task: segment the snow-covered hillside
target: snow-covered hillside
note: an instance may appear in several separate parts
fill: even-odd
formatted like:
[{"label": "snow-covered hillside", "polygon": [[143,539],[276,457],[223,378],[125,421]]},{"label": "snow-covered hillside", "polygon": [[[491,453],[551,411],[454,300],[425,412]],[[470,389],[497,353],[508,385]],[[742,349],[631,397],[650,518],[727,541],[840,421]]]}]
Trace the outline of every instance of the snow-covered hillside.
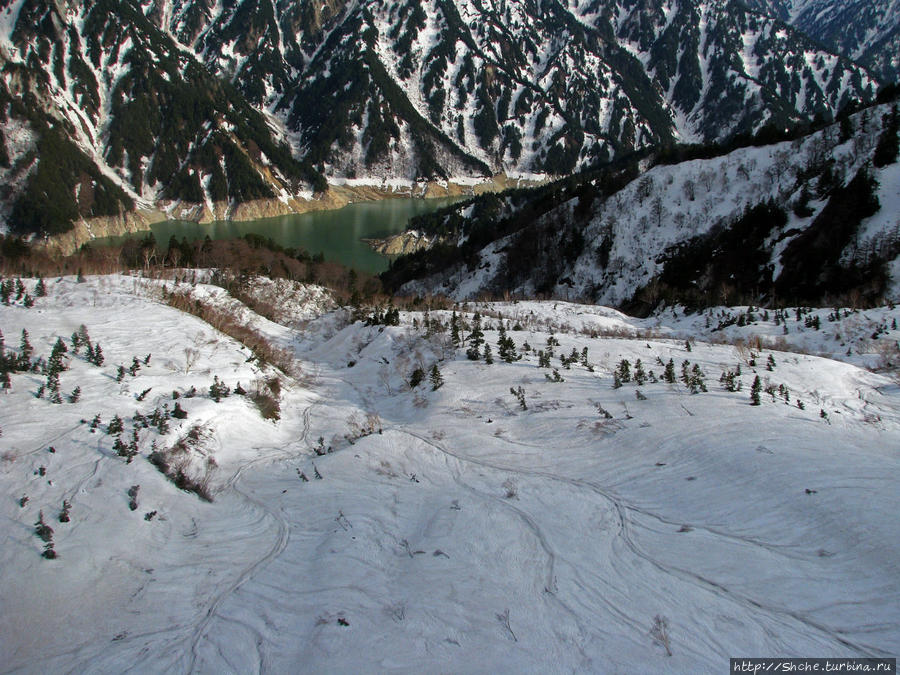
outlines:
[{"label": "snow-covered hillside", "polygon": [[[900,596],[898,592],[900,393],[896,379],[857,367],[894,365],[900,308],[840,313],[829,323],[828,309],[776,317],[743,307],[687,316],[678,310],[639,321],[602,307],[546,302],[457,306],[462,339],[472,333],[477,311],[496,362],[469,359],[452,342],[450,311],[400,312],[398,326],[351,323],[322,290],[293,285],[279,324],[261,318],[216,287],[115,276],[45,280],[47,296],[37,297],[35,280],[23,280],[34,307],[13,298],[0,312],[7,354],[17,355],[22,328],[27,329],[35,357],[47,359],[58,335],[68,344],[59,405],[34,395],[47,376],[16,371],[0,397],[0,524],[0,663],[2,672],[423,672],[721,672],[734,654],[893,656],[900,650]],[[263,366],[241,344],[171,306],[174,290],[214,307],[236,309],[253,330],[296,355],[290,377]],[[144,428],[138,416],[137,456],[130,462],[115,453],[107,428],[116,413],[124,419],[123,442],[130,441],[135,411],[158,419],[177,402],[188,416]],[[194,479],[206,479],[211,503],[178,488],[146,460],[154,444]],[[83,325],[106,359],[99,368],[74,353],[69,336]],[[260,389],[280,399],[280,420],[264,420],[251,398]],[[57,558],[44,560],[35,528],[42,512]],[[208,392],[215,379],[248,392],[214,401]],[[500,360],[500,322],[521,360]],[[842,355],[848,362],[771,348],[780,337],[779,347]],[[750,388],[757,374],[764,389],[759,406],[751,405]],[[612,387],[625,358],[632,380]],[[738,370],[731,389],[718,382],[721,374]],[[677,382],[665,382],[664,369],[671,359]],[[413,389],[408,383],[419,367],[425,379]],[[57,519],[66,500],[70,522]],[[636,386],[639,361],[647,379]],[[432,365],[444,383],[432,386]],[[66,397],[80,385],[77,403]]]},{"label": "snow-covered hillside", "polygon": [[[882,290],[887,297],[900,297],[900,278],[897,259],[900,254],[900,163],[881,165],[872,158],[889,128],[896,106],[882,105],[858,113],[843,122],[793,141],[738,149],[718,157],[652,166],[613,194],[603,194],[602,180],[594,180],[595,195],[564,194],[560,205],[530,222],[523,216],[514,233],[498,238],[472,256],[433,275],[407,282],[401,293],[444,293],[459,300],[509,292],[527,297],[546,292],[557,297],[586,298],[616,307],[635,299],[653,306],[663,297],[656,288],[675,282],[700,289],[717,302],[774,292],[780,297],[806,297],[793,271],[819,264],[822,270],[855,267],[868,274],[866,266],[876,259],[886,261],[891,279]],[[516,222],[517,211],[527,213],[529,204],[513,206],[511,198],[481,221],[463,221],[448,239],[452,245],[463,246],[471,232],[489,222]],[[858,213],[870,203],[850,193],[857,183],[870,186],[876,202],[872,213]],[[816,298],[835,291],[821,279],[812,284]],[[818,235],[834,243],[831,251],[816,249],[810,241]],[[850,222],[855,215],[859,223],[840,233],[838,225]],[[842,218],[831,214],[850,203],[854,204]],[[474,213],[472,206],[458,206],[464,218]],[[581,194],[593,187],[584,183]]]}]

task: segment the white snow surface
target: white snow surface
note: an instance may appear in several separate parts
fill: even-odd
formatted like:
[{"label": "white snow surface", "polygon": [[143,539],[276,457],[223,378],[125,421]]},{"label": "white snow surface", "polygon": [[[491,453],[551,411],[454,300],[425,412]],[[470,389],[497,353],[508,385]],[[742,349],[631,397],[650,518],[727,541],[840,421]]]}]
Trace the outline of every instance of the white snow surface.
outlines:
[{"label": "white snow surface", "polygon": [[[900,651],[900,454],[900,396],[895,370],[875,373],[858,366],[877,357],[889,361],[900,332],[890,327],[900,309],[841,313],[816,332],[789,316],[787,334],[760,315],[750,326],[713,331],[729,307],[687,317],[677,308],[642,321],[598,306],[533,302],[459,306],[467,322],[480,310],[493,349],[501,314],[523,358],[515,363],[470,361],[440,332],[424,336],[425,314],[401,312],[401,326],[351,324],[324,290],[294,285],[277,324],[262,318],[214,286],[180,284],[209,303],[236,308],[247,322],[296,354],[295,377],[282,376],[281,420],[264,421],[248,398],[233,395],[216,403],[206,394],[215,374],[231,387],[273,377],[239,342],[160,302],[160,281],[115,276],[47,279],[48,294],[28,310],[20,302],[0,308],[7,350],[15,351],[24,327],[39,357],[83,324],[107,357],[100,369],[69,351],[60,390],[83,389],[79,402],[56,405],[34,396],[42,375],[16,373],[10,391],[0,393],[0,520],[4,545],[0,551],[0,672],[536,672],[722,673],[732,655],[894,656]],[[168,448],[198,422],[206,425],[204,452],[214,498],[210,504],[176,488],[146,460],[152,443]],[[178,401],[189,414],[166,434],[140,430],[140,454],[130,463],[115,455],[105,426],[116,412],[124,418],[127,442],[135,409],[146,414],[194,386],[199,395]],[[700,364],[710,391],[691,396],[683,384],[649,383],[612,388],[612,370],[622,358],[660,375],[668,359]],[[844,349],[829,333],[861,336],[884,327],[879,339],[855,342],[847,363],[794,351],[773,351],[766,345],[824,353]],[[764,393],[761,407],[749,405],[753,375],[790,389],[789,403]],[[56,560],[44,560],[33,527],[40,511],[53,530]],[[532,350],[546,349],[550,334],[560,343],[551,362],[565,380],[551,383]],[[414,368],[439,364],[444,386],[405,384]],[[744,390],[730,394],[717,383],[720,372],[741,364]],[[667,620],[671,655],[650,634],[656,615]],[[149,355],[150,363],[117,384],[115,367]],[[586,348],[590,367],[562,367],[558,356]],[[71,523],[57,521],[63,499],[71,501]],[[127,490],[139,484],[137,511],[129,511]],[[375,432],[351,441],[368,417]],[[103,421],[94,434],[84,422],[99,412]],[[260,283],[257,298],[271,298],[272,284]],[[522,386],[526,410],[509,391]],[[429,318],[449,322],[449,311],[434,311]]]}]

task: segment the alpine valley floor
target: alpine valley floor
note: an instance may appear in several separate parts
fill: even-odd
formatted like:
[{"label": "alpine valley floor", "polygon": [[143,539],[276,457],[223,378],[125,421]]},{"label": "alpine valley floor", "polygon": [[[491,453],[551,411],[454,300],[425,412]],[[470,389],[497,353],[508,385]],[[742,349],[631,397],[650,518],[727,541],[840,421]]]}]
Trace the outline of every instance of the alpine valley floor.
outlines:
[{"label": "alpine valley floor", "polygon": [[[24,328],[37,356],[47,358],[59,335],[67,344],[59,405],[34,396],[46,377],[17,371],[0,399],[0,529],[0,671],[7,673],[88,672],[480,672],[721,673],[735,656],[896,656],[900,651],[900,393],[895,371],[872,372],[893,358],[900,309],[822,310],[763,320],[762,310],[716,331],[725,316],[746,316],[749,308],[723,308],[689,316],[677,308],[640,321],[606,308],[549,302],[466,304],[456,308],[469,333],[477,310],[496,362],[473,361],[450,341],[450,311],[401,312],[399,326],[353,324],[323,289],[258,279],[251,292],[280,298],[279,323],[263,318],[216,286],[113,276],[52,279],[33,307],[0,306],[7,353],[15,355]],[[162,284],[238,316],[296,359],[292,375],[278,375],[240,343],[163,301]],[[155,448],[187,476],[207,480],[211,503],[177,487],[146,459]],[[137,456],[130,462],[115,453],[108,427],[116,413],[124,419],[124,441],[137,429]],[[662,372],[671,358],[677,371],[698,365],[708,391],[691,395],[685,382],[666,383]],[[106,358],[99,368],[75,352],[68,337],[83,324]],[[647,382],[613,388],[613,372],[623,359],[646,370]],[[280,420],[264,420],[251,397],[264,389],[280,399]],[[507,364],[496,353],[500,316],[522,359]],[[34,527],[42,512],[58,558],[46,560]],[[207,392],[215,379],[248,392],[214,401]],[[739,366],[741,391],[726,391],[718,376]],[[766,387],[759,406],[749,405],[755,375]],[[158,422],[177,402],[188,417]],[[444,385],[435,389],[427,375],[436,363]],[[553,349],[549,367],[539,367],[537,351]],[[417,367],[426,378],[412,389],[407,382]],[[64,499],[70,504],[70,522],[58,522]],[[82,387],[77,403],[66,399],[76,385]],[[37,280],[22,280],[32,294]]]}]

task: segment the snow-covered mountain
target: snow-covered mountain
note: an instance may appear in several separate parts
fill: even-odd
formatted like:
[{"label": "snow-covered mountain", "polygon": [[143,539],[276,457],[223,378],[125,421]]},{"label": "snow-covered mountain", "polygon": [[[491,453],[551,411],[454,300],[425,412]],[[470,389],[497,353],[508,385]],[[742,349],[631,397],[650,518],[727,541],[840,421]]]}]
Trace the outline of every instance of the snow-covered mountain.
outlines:
[{"label": "snow-covered mountain", "polygon": [[886,80],[895,81],[900,73],[900,3],[895,0],[743,0],[747,6],[782,19],[832,49],[864,65]]},{"label": "snow-covered mountain", "polygon": [[198,204],[288,197],[324,187],[324,178],[430,178],[483,175],[494,172],[563,174],[642,148],[678,140],[716,140],[769,125],[782,128],[817,115],[827,119],[851,100],[870,101],[876,83],[854,63],[830,53],[786,25],[729,0],[592,3],[421,0],[316,3],[266,0],[147,0],[97,1],[1,0],[0,5],[0,94],[6,102],[3,125],[9,223],[18,231],[57,232],[78,216],[114,215],[137,204],[148,206],[172,199]]},{"label": "snow-covered mountain", "polygon": [[647,309],[666,299],[707,305],[744,298],[749,302],[777,298],[816,303],[851,293],[872,301],[900,290],[900,169],[897,159],[898,116],[896,103],[872,107],[813,134],[773,145],[741,148],[717,157],[656,165],[641,173],[634,163],[527,193],[481,199],[412,223],[443,244],[395,263],[387,278],[405,293],[443,293],[456,298],[473,298],[485,293],[548,294],[588,299],[605,304]]},{"label": "snow-covered mountain", "polygon": [[[825,54],[806,38],[735,3],[670,0],[666,2],[549,3],[424,0],[327,5],[319,16],[303,12],[303,3],[256,1],[221,5],[158,0],[149,3],[148,13],[197,52],[212,71],[229,77],[255,103],[282,112],[315,159],[340,172],[379,169],[411,175],[432,175],[438,167],[453,171],[458,148],[494,170],[564,173],[620,152],[676,138],[720,139],[734,132],[755,129],[768,120],[783,124],[800,115],[830,114],[851,97],[865,99],[870,80],[849,63]],[[327,106],[310,106],[309,100],[330,102]],[[427,148],[421,147],[423,133],[432,141]]]},{"label": "snow-covered mountain", "polygon": [[[900,401],[891,374],[868,371],[893,360],[900,308],[821,310],[779,316],[747,307],[634,319],[607,308],[557,302],[482,303],[456,308],[463,340],[473,332],[478,311],[487,344],[499,346],[501,323],[521,360],[469,360],[452,342],[450,310],[399,312],[395,326],[352,324],[324,291],[288,281],[252,280],[246,291],[279,294],[282,324],[263,319],[216,286],[117,276],[47,279],[39,296],[36,279],[21,280],[34,305],[15,299],[0,308],[6,356],[18,363],[0,397],[0,670],[7,672],[522,672],[721,673],[735,654],[889,657],[900,652],[900,592],[896,583],[900,538]],[[234,314],[273,344],[290,351],[293,376],[260,364],[245,345],[160,301],[178,295]],[[63,401],[54,405],[42,369],[59,337],[67,346],[56,382]],[[254,400],[277,389],[280,420],[264,419]],[[22,369],[21,330],[27,330],[37,371]],[[410,384],[416,370],[434,367],[442,380]],[[742,324],[715,331],[719,318],[739,310]],[[88,361],[83,337],[106,358],[100,366]],[[171,462],[171,481],[150,460],[157,455]],[[215,383],[246,394],[211,395]],[[199,483],[211,503],[183,489]],[[760,381],[759,406],[752,405],[751,388]],[[673,383],[663,374],[671,360]]]}]

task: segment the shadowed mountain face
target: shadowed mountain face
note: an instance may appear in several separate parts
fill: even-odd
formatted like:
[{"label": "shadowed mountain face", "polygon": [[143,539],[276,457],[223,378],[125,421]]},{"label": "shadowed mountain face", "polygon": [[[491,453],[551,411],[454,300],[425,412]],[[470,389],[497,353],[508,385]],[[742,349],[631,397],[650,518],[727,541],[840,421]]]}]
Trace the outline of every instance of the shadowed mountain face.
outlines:
[{"label": "shadowed mountain face", "polygon": [[[676,140],[709,141],[773,124],[782,127],[817,115],[829,118],[849,100],[871,100],[876,85],[864,71],[779,22],[734,2],[689,0],[593,2],[441,0],[295,2],[284,0],[102,0],[96,1],[0,0],[0,94],[5,102],[3,176],[8,226],[19,232],[54,232],[78,217],[120,213],[136,204],[236,202],[293,195],[324,186],[325,177],[428,179],[507,172],[565,174],[642,148]],[[60,205],[52,214],[40,205],[49,202]]]},{"label": "shadowed mountain face", "polygon": [[748,7],[786,21],[831,49],[857,61],[885,80],[896,80],[900,74],[900,3],[895,0],[744,0]]}]

